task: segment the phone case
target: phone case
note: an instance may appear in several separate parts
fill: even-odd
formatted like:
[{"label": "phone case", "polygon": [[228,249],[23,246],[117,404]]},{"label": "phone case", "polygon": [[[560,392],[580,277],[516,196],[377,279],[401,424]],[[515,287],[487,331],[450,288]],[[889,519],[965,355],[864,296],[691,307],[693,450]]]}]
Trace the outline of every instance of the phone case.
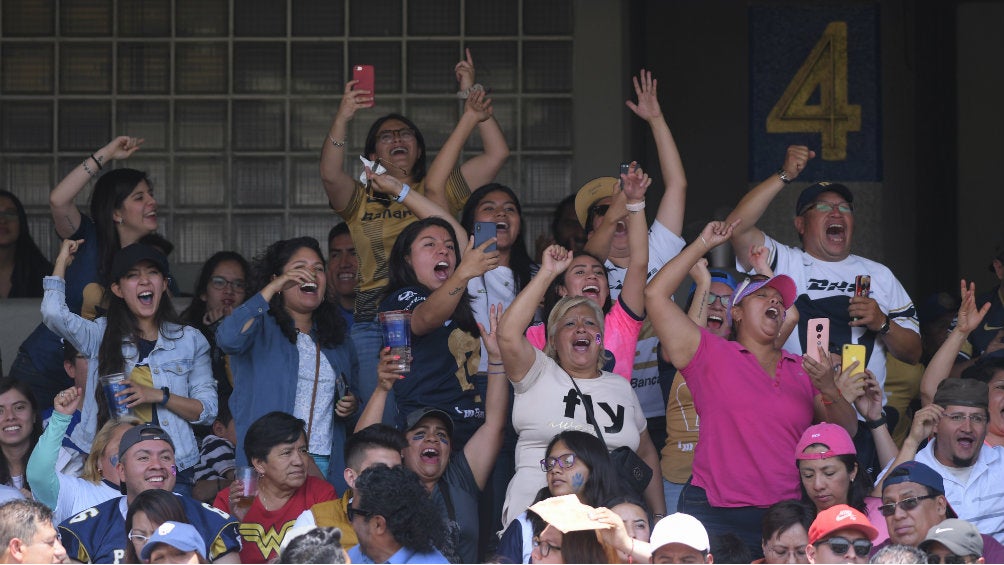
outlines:
[{"label": "phone case", "polygon": [[[474,240],[475,247],[480,247],[483,243],[492,238],[497,236],[497,225],[493,222],[476,222],[474,227],[475,231],[474,235],[475,241]],[[485,252],[491,252],[496,250],[496,242],[486,248]]]},{"label": "phone case", "polygon": [[829,359],[819,359],[818,347],[822,347],[824,351],[829,351],[829,334],[830,330],[828,318],[813,318],[808,321],[807,331],[806,348],[806,355],[815,360],[829,366]]},{"label": "phone case", "polygon": [[868,297],[870,293],[870,275],[857,275],[855,282],[855,296]]},{"label": "phone case", "polygon": [[353,80],[359,81],[354,87],[354,89],[369,91],[374,98],[374,100],[367,104],[366,107],[371,107],[375,104],[375,74],[373,65],[355,65],[353,68]]},{"label": "phone case", "polygon": [[853,374],[864,373],[866,362],[866,349],[864,345],[856,344],[844,344],[842,350],[842,368],[848,368],[855,360],[858,361],[858,366]]}]

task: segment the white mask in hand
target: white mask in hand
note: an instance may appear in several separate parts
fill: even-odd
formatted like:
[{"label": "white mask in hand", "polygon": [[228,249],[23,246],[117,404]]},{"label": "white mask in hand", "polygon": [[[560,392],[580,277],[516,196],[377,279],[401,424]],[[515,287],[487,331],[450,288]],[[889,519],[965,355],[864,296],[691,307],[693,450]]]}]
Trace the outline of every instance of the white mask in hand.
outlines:
[{"label": "white mask in hand", "polygon": [[[376,174],[383,174],[387,172],[385,167],[377,161],[370,161],[360,154],[359,158],[364,165],[364,166],[369,168]],[[369,180],[365,169],[360,174],[359,179],[361,183],[365,185],[368,184]]]}]

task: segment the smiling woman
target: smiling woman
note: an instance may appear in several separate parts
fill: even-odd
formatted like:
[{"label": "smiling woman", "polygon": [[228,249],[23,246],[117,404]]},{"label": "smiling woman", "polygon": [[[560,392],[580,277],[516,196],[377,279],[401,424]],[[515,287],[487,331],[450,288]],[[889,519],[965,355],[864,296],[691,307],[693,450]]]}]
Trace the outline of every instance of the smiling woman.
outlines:
[{"label": "smiling woman", "polygon": [[[80,427],[90,429],[92,434],[110,418],[111,414],[104,394],[94,394],[99,387],[99,375],[124,373],[126,388],[116,393],[116,402],[145,422],[156,422],[170,429],[177,447],[178,476],[176,491],[188,493],[193,482],[192,466],[198,461],[199,451],[191,424],[211,424],[217,413],[216,385],[212,376],[207,341],[196,329],[179,324],[167,290],[167,260],[158,250],[138,242],[116,252],[109,274],[111,283],[107,315],[94,321],[90,321],[70,311],[66,303],[64,274],[67,266],[81,245],[80,241],[64,240],[52,275],[44,280],[46,292],[42,304],[42,320],[53,332],[67,340],[81,353],[89,357],[87,387],[84,393]],[[88,437],[85,444],[77,444],[86,451],[90,451],[92,438]]]},{"label": "smiling woman", "polygon": [[358,362],[354,348],[347,337],[343,321],[332,303],[324,299],[327,282],[324,259],[317,241],[307,236],[274,242],[252,264],[251,286],[256,293],[224,318],[216,331],[216,343],[229,357],[235,385],[230,404],[237,433],[237,459],[239,465],[248,460],[243,445],[249,428],[254,421],[272,411],[287,412],[307,422],[308,449],[313,458],[308,467],[316,475],[326,478],[340,490],[346,488],[342,472],[345,466],[343,448],[346,436],[346,422],[358,409]]},{"label": "smiling woman", "polygon": [[17,488],[25,492],[30,491],[25,471],[29,458],[42,432],[41,420],[35,399],[27,385],[10,377],[0,379],[0,484]]}]

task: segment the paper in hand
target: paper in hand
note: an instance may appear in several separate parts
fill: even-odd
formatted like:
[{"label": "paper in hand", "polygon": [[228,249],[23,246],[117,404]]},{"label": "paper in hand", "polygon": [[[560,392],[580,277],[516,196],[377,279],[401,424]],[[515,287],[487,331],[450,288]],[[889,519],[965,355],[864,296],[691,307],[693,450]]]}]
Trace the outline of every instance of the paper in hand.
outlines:
[{"label": "paper in hand", "polygon": [[612,525],[589,518],[589,514],[595,508],[581,503],[575,493],[561,496],[549,498],[532,505],[529,509],[540,515],[543,520],[564,533],[574,531],[608,529],[613,527]]},{"label": "paper in hand", "polygon": [[[371,161],[360,155],[359,157],[362,163],[376,174],[383,174],[387,172],[387,169],[377,161]],[[365,185],[368,184],[369,180],[365,169],[360,174],[359,179],[361,183]]]}]

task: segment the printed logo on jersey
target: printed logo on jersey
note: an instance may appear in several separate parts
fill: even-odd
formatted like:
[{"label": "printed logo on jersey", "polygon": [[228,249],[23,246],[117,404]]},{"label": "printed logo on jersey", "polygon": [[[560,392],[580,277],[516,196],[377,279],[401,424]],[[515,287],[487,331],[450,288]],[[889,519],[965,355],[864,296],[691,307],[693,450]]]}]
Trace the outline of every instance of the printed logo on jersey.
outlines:
[{"label": "printed logo on jersey", "polygon": [[272,525],[267,531],[260,524],[252,523],[241,523],[237,529],[245,542],[258,548],[261,553],[263,559],[269,559],[273,552],[277,554],[280,548],[281,543],[287,532],[295,524],[295,520],[290,520],[282,525],[278,533]]}]

